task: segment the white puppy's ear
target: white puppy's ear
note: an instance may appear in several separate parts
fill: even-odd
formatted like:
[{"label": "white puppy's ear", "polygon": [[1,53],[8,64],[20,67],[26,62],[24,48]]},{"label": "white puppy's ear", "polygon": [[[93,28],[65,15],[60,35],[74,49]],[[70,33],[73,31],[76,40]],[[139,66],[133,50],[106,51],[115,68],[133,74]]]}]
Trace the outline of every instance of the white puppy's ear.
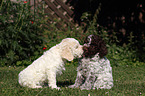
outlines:
[{"label": "white puppy's ear", "polygon": [[67,46],[68,47],[65,46],[62,50],[61,54],[62,58],[64,58],[68,60],[68,61],[72,61],[74,58],[73,53],[72,55],[71,49]]}]

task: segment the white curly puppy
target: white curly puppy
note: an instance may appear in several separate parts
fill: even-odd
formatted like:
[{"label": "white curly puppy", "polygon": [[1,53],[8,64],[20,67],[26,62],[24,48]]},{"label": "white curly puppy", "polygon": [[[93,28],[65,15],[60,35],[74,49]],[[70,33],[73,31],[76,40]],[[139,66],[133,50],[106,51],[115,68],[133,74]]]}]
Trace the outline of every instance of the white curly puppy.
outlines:
[{"label": "white curly puppy", "polygon": [[18,81],[20,85],[24,87],[35,88],[42,88],[44,82],[48,82],[48,85],[49,87],[59,89],[56,84],[56,74],[58,73],[60,74],[62,70],[65,70],[64,65],[63,59],[67,59],[68,61],[72,61],[73,59],[77,57],[81,57],[83,51],[82,47],[76,39],[72,38],[65,38],[67,39],[63,39],[61,43],[49,49],[48,51],[44,52],[44,54],[36,60],[30,65],[22,71],[19,73],[18,77]]}]

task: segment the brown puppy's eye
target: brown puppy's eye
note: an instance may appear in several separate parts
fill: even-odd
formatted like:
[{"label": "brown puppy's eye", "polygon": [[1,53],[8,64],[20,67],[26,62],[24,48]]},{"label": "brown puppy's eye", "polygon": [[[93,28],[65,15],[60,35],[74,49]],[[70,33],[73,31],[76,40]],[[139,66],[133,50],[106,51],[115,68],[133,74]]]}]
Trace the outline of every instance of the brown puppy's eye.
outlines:
[{"label": "brown puppy's eye", "polygon": [[85,41],[84,39],[84,43],[88,43],[89,42],[87,38]]}]

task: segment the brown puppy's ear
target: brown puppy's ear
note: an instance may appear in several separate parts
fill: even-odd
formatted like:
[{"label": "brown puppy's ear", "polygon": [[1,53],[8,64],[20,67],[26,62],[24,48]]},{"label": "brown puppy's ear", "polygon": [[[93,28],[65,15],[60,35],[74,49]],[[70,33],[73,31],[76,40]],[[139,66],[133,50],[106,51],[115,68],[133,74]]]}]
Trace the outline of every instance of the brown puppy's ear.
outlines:
[{"label": "brown puppy's ear", "polygon": [[105,42],[102,40],[100,44],[100,48],[99,55],[101,58],[105,56],[105,54],[106,56],[108,52]]},{"label": "brown puppy's ear", "polygon": [[72,61],[74,58],[73,53],[72,55],[71,49],[67,46],[66,46],[63,48],[62,49],[61,55],[63,59],[64,58],[68,60],[68,61]]}]

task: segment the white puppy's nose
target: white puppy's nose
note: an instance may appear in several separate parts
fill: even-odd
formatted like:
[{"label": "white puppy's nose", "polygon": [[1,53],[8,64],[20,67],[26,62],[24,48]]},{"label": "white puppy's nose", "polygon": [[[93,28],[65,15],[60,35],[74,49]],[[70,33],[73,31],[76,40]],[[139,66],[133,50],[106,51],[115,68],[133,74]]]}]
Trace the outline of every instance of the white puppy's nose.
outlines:
[{"label": "white puppy's nose", "polygon": [[80,45],[81,49],[83,46],[84,45]]},{"label": "white puppy's nose", "polygon": [[85,46],[87,46],[87,44],[82,45]]}]

